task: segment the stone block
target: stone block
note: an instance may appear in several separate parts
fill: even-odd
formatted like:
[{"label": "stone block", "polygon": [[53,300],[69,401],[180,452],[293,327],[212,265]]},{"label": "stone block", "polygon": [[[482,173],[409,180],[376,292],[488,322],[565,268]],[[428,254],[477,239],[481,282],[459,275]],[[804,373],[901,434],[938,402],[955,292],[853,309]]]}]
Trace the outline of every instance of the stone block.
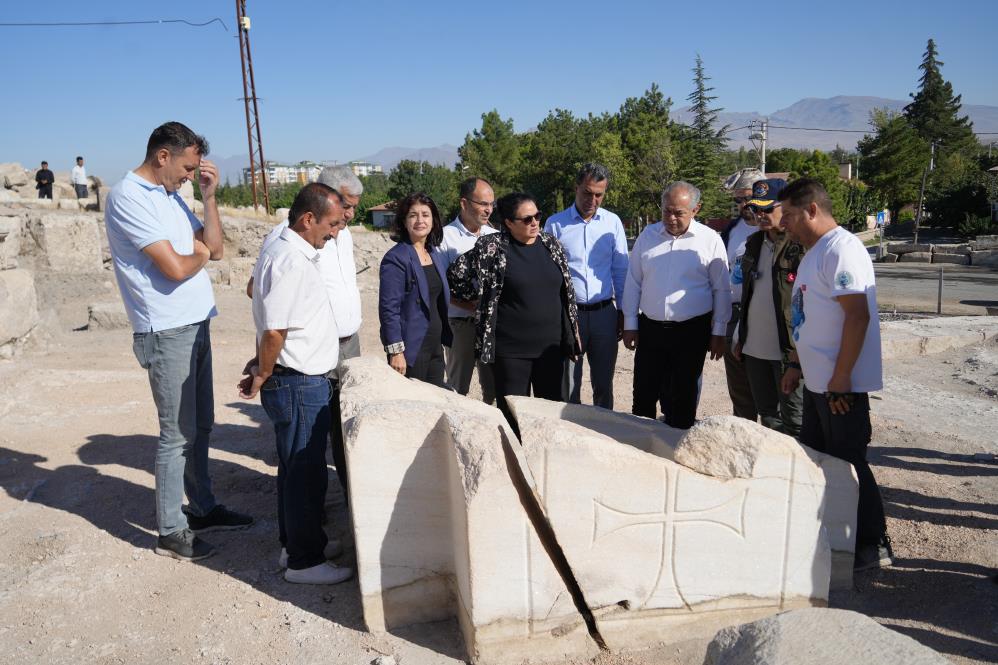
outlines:
[{"label": "stone block", "polygon": [[229,268],[229,279],[228,283],[234,288],[244,290],[251,276],[252,276],[256,261],[256,257],[237,257],[228,260]]},{"label": "stone block", "polygon": [[888,252],[901,255],[916,252],[922,252],[931,253],[932,249],[932,244],[896,243],[889,243],[886,248]]},{"label": "stone block", "polygon": [[30,173],[17,163],[2,163],[0,166],[0,187],[8,189],[17,189],[25,186],[34,181]]},{"label": "stone block", "polygon": [[712,635],[719,627],[767,616],[781,609],[826,603],[835,549],[847,557],[850,573],[858,488],[851,465],[800,446],[790,438],[736,418],[708,419],[686,434],[655,421],[588,407],[524,398],[511,399],[521,437],[519,443],[497,408],[396,374],[379,358],[367,357],[346,362],[341,397],[360,588],[366,625],[374,632],[456,616],[472,663],[517,663],[593,656],[599,643],[613,650]]},{"label": "stone block", "polygon": [[865,615],[848,610],[811,608],[790,611],[752,623],[721,630],[709,644],[704,665],[853,665],[859,663],[866,665],[946,665],[951,662],[938,653],[907,636],[884,627]]},{"label": "stone block", "polygon": [[938,353],[988,341],[998,336],[998,316],[960,316],[958,317],[936,317],[903,321],[889,321],[881,324],[881,339],[882,355],[884,359],[908,357]]},{"label": "stone block", "polygon": [[21,218],[13,216],[0,216],[0,270],[9,270],[17,267],[20,252]]},{"label": "stone block", "polygon": [[75,273],[101,272],[103,263],[102,259],[100,234],[98,229],[99,221],[96,217],[84,214],[33,214],[27,218],[27,229],[35,244],[42,266],[56,272]]},{"label": "stone block", "polygon": [[971,261],[971,265],[977,266],[992,267],[998,268],[998,247],[994,250],[988,250],[972,251],[970,255]]},{"label": "stone block", "polygon": [[932,246],[933,253],[969,255],[971,248],[970,244],[965,243],[963,244],[936,244]]},{"label": "stone block", "polygon": [[243,217],[234,217],[226,215],[222,217],[221,222],[226,255],[232,257],[258,257],[264,239],[274,226],[270,221]]},{"label": "stone block", "polygon": [[211,278],[212,283],[219,285],[226,286],[230,285],[231,268],[228,261],[222,260],[217,261],[210,261],[205,268],[208,272]]},{"label": "stone block", "polygon": [[188,180],[180,187],[179,192],[180,197],[188,207],[192,209],[195,201],[194,190],[192,182]]},{"label": "stone block", "polygon": [[122,302],[117,301],[113,302],[99,303],[89,305],[88,310],[88,330],[103,329],[118,329],[131,328],[131,323]]},{"label": "stone block", "polygon": [[899,259],[900,262],[910,262],[931,263],[932,259],[932,254],[928,250],[923,252],[915,252],[901,253]]},{"label": "stone block", "polygon": [[971,258],[969,254],[945,253],[937,253],[932,253],[932,263],[945,264],[966,265],[970,265]]},{"label": "stone block", "polygon": [[881,262],[886,263],[897,263],[899,258],[898,254],[888,252],[882,257]]},{"label": "stone block", "polygon": [[24,341],[39,323],[36,293],[33,274],[29,271],[21,269],[0,270],[0,358],[9,358],[20,343]]},{"label": "stone block", "polygon": [[970,244],[972,250],[998,250],[998,235],[990,235],[986,236],[977,236]]},{"label": "stone block", "polygon": [[58,209],[62,210],[75,211],[79,211],[81,208],[78,200],[74,199],[66,198],[62,198],[57,201]]}]

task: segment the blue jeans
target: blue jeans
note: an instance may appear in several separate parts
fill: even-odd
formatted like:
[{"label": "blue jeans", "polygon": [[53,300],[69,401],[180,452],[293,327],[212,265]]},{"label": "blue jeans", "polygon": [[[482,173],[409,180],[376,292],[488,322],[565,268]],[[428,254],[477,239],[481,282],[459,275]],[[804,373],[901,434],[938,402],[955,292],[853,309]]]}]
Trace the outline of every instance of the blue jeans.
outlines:
[{"label": "blue jeans", "polygon": [[[590,378],[593,391],[593,405],[613,410],[613,379],[618,349],[617,327],[618,315],[615,306],[609,305],[597,310],[589,311],[579,310],[579,329],[582,352],[588,359]],[[583,368],[581,356],[578,362],[568,361],[566,371],[569,403],[581,403],[581,388]]]},{"label": "blue jeans", "polygon": [[285,374],[271,377],[264,383],[260,393],[262,406],[274,425],[278,458],[278,520],[280,541],[287,551],[289,569],[304,569],[323,563],[325,559],[323,551],[328,541],[322,526],[325,495],[328,487],[325,448],[331,425],[331,386],[327,377]]},{"label": "blue jeans", "polygon": [[156,332],[133,334],[133,351],[140,365],[147,370],[154,401],[157,407],[160,430],[155,463],[156,511],[159,535],[167,535],[188,528],[187,519],[181,509],[185,492],[188,499],[191,513],[198,516],[207,515],[216,505],[207,468],[209,440],[214,421],[211,348],[209,320]]}]

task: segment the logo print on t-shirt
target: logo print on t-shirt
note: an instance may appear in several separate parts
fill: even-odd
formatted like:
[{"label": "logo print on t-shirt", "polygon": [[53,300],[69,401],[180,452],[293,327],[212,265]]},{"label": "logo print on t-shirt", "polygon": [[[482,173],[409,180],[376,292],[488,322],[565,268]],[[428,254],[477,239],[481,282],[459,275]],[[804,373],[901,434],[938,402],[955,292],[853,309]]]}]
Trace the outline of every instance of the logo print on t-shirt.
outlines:
[{"label": "logo print on t-shirt", "polygon": [[835,275],[835,283],[838,288],[846,289],[855,281],[851,273],[847,271],[841,271]]},{"label": "logo print on t-shirt", "polygon": [[806,289],[806,285],[802,285],[801,288],[794,290],[791,303],[791,324],[793,337],[795,342],[799,341],[799,331],[805,320],[804,308],[803,306],[804,292]]}]

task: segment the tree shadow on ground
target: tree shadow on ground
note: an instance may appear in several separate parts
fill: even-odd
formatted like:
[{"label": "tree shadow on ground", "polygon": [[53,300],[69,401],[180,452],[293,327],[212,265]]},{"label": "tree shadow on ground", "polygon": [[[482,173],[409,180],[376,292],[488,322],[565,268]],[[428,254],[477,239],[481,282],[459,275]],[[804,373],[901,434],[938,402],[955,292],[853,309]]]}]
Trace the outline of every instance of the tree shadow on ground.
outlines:
[{"label": "tree shadow on ground", "polygon": [[[833,591],[830,595],[830,606],[843,609],[854,610],[878,619],[881,624],[898,631],[941,653],[992,662],[998,661],[998,646],[994,640],[993,615],[987,610],[994,606],[994,596],[998,589],[991,578],[995,571],[976,564],[918,559],[896,559],[893,567],[856,575],[854,589],[847,591]],[[907,625],[912,620],[937,627],[946,632]]]},{"label": "tree shadow on ground", "polygon": [[876,465],[904,470],[926,472],[939,475],[947,475],[964,477],[981,476],[998,476],[998,465],[992,462],[975,459],[973,455],[943,452],[922,448],[880,447],[870,448],[870,462]]},{"label": "tree shadow on ground", "polygon": [[881,491],[887,512],[894,518],[912,522],[929,522],[933,524],[955,527],[989,530],[998,530],[998,518],[987,517],[965,514],[969,512],[985,513],[989,515],[998,515],[998,505],[966,502],[943,497],[928,496],[914,491],[886,486],[881,486]]}]

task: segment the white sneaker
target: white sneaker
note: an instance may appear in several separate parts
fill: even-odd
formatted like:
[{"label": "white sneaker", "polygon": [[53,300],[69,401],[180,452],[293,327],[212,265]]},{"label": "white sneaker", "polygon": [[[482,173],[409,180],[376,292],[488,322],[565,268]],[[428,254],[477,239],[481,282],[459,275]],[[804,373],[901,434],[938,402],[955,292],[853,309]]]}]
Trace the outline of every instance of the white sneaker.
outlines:
[{"label": "white sneaker", "polygon": [[[341,541],[337,539],[330,539],[324,549],[323,553],[325,558],[329,560],[339,557],[343,553],[343,549]],[[288,562],[288,556],[286,548],[282,548],[279,558],[279,567],[283,568],[287,568]]]},{"label": "white sneaker", "polygon": [[284,574],[284,579],[289,583],[324,585],[338,584],[349,579],[353,574],[352,568],[339,567],[329,562],[325,562],[309,568],[297,570],[287,569]]}]

